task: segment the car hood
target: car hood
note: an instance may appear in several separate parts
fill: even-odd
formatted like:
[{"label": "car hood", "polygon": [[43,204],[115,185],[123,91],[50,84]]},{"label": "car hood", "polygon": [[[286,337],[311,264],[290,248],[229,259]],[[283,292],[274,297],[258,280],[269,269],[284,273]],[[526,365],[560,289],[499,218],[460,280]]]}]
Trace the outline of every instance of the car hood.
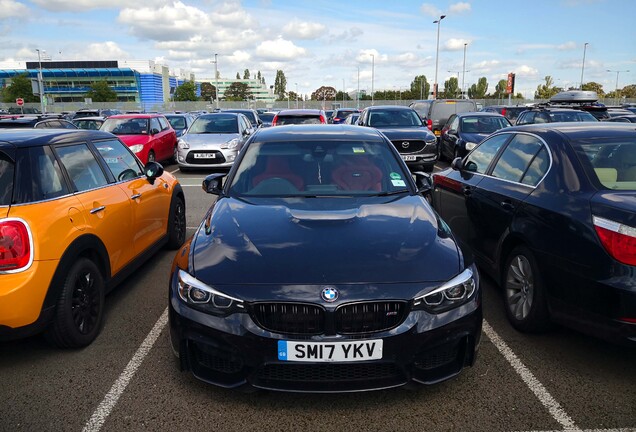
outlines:
[{"label": "car hood", "polygon": [[459,136],[463,141],[468,142],[478,143],[482,141],[483,139],[489,135],[490,134],[484,133],[465,133],[461,132],[460,131]]},{"label": "car hood", "polygon": [[395,283],[445,281],[456,275],[460,268],[460,256],[456,243],[421,196],[374,197],[362,202],[352,198],[321,198],[274,200],[261,199],[250,202],[233,198],[221,198],[210,211],[195,234],[191,251],[191,265],[194,276],[209,284],[244,284]]},{"label": "car hood", "polygon": [[191,147],[200,148],[205,148],[216,147],[221,144],[225,143],[231,140],[239,137],[239,134],[187,134],[187,133],[180,138],[187,142]]},{"label": "car hood", "polygon": [[378,130],[384,134],[389,140],[406,139],[428,139],[432,140],[436,137],[425,127],[418,128],[408,127],[403,128],[378,128]]}]

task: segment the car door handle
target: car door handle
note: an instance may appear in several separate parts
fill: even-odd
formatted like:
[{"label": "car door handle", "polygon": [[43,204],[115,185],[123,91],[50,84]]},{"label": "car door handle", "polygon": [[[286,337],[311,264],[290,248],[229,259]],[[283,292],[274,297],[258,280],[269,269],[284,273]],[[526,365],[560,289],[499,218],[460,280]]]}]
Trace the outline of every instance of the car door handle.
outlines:
[{"label": "car door handle", "polygon": [[511,202],[507,201],[504,201],[500,203],[500,204],[503,209],[511,211],[515,209],[515,207]]},{"label": "car door handle", "polygon": [[143,195],[140,193],[137,194],[131,196],[132,201],[133,200],[140,198]]},{"label": "car door handle", "polygon": [[105,206],[99,206],[101,207],[97,207],[90,210],[90,214],[95,214],[104,210],[105,210]]}]

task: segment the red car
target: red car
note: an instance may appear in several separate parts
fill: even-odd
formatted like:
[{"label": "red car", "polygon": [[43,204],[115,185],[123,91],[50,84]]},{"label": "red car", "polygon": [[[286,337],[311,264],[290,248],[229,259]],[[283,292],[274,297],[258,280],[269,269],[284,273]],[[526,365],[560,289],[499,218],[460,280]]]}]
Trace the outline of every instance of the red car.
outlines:
[{"label": "red car", "polygon": [[116,135],[133,151],[143,164],[153,161],[160,161],[172,159],[176,160],[177,142],[176,133],[164,115],[158,114],[127,114],[123,115],[115,115],[107,118],[100,130],[112,133]]}]

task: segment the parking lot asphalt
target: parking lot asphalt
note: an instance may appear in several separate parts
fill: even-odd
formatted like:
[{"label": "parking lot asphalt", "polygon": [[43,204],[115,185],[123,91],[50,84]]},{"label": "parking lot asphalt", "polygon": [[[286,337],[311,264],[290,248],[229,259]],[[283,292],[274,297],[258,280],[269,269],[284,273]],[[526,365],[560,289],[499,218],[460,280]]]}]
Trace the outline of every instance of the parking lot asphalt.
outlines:
[{"label": "parking lot asphalt", "polygon": [[[291,430],[326,431],[348,430],[413,431],[636,431],[636,349],[617,346],[558,326],[546,334],[530,335],[516,332],[506,321],[501,293],[490,279],[483,277],[484,335],[475,367],[466,369],[456,378],[434,386],[351,394],[296,394],[261,391],[248,394],[207,385],[180,371],[171,350],[166,322],[168,276],[174,252],[161,251],[107,297],[105,326],[95,342],[82,350],[59,350],[51,347],[39,336],[0,344],[0,431],[97,431],[142,430],[287,431]],[[175,166],[166,166],[180,178],[186,195],[188,233],[192,234],[213,198],[200,189],[204,173],[181,174]]]}]

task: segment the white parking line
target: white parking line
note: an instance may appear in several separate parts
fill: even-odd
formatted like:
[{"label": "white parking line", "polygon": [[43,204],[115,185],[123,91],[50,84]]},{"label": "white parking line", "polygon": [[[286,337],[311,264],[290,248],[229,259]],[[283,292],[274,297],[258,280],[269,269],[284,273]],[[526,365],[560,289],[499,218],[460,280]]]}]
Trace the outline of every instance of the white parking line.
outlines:
[{"label": "white parking line", "polygon": [[109,415],[128,385],[139,367],[155,343],[161,332],[168,322],[168,308],[166,308],[150,332],[140,346],[122,373],[113,385],[84,427],[82,432],[96,432],[100,430]]},{"label": "white parking line", "polygon": [[571,418],[532,373],[519,359],[488,323],[485,319],[483,322],[483,331],[521,378],[528,387],[548,410],[554,419],[556,421],[564,427],[563,431],[574,432],[582,432],[582,429],[578,428]]}]

